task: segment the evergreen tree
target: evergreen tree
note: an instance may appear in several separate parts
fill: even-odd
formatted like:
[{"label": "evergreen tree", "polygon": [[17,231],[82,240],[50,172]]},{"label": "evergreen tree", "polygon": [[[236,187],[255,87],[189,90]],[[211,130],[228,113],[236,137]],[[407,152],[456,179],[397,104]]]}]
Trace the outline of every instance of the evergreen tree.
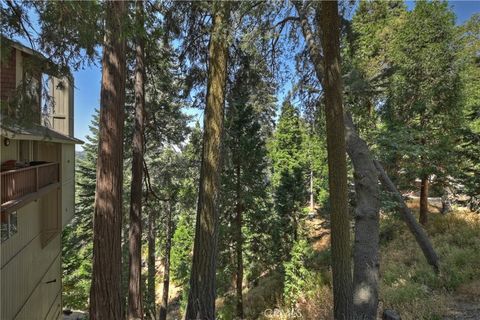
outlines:
[{"label": "evergreen tree", "polygon": [[354,116],[359,131],[369,143],[375,143],[375,137],[376,129],[379,123],[378,109],[384,102],[387,96],[387,89],[394,71],[392,59],[393,43],[397,30],[403,25],[407,10],[403,1],[377,1],[361,0],[352,19],[351,24],[347,25],[348,30],[343,39],[347,45],[343,49],[342,69],[345,76],[345,104]]},{"label": "evergreen tree", "polygon": [[480,14],[476,14],[469,19],[466,23],[459,28],[459,37],[458,41],[460,46],[458,56],[461,68],[460,74],[461,88],[461,102],[466,121],[465,125],[461,133],[461,143],[457,148],[459,159],[461,159],[459,171],[458,175],[464,186],[463,190],[458,190],[464,192],[470,196],[470,204],[471,210],[480,211],[480,199],[478,190],[480,190],[480,83],[480,68],[478,52],[480,51],[480,41],[478,35],[480,32]]},{"label": "evergreen tree", "polygon": [[[456,130],[463,121],[459,101],[458,71],[455,62],[455,39],[454,16],[445,2],[418,1],[414,10],[408,13],[405,22],[397,33],[393,44],[392,59],[395,72],[392,79],[383,113],[383,117],[386,123],[385,141],[388,149],[394,150],[392,157],[399,160],[407,173],[406,177],[412,183],[416,177],[421,178],[420,222],[425,225],[428,220],[428,194],[431,175],[435,174],[439,181],[449,173],[454,160],[451,145],[454,144]],[[392,146],[388,141],[394,142],[398,147]]]},{"label": "evergreen tree", "polygon": [[277,260],[282,261],[288,259],[293,244],[297,237],[299,219],[301,218],[303,207],[305,206],[307,198],[307,189],[306,176],[309,171],[306,164],[306,160],[303,148],[305,132],[304,125],[297,110],[289,101],[285,101],[283,104],[277,127],[273,135],[269,148],[269,155],[272,160],[272,185],[274,189],[274,205],[277,216],[276,238],[276,242],[279,247]]},{"label": "evergreen tree", "polygon": [[93,242],[93,220],[96,173],[97,150],[98,138],[98,109],[90,126],[90,135],[86,137],[87,141],[83,146],[82,157],[78,159],[76,169],[76,211],[71,223],[65,229],[62,235],[62,267],[63,276],[62,280],[63,290],[63,298],[64,306],[81,310],[86,310],[88,307],[88,303],[92,266]]},{"label": "evergreen tree", "polygon": [[202,163],[200,171],[199,190],[195,236],[188,302],[185,315],[186,318],[204,318],[211,319],[215,318],[215,305],[216,289],[215,282],[218,230],[218,193],[220,189],[221,157],[221,149],[223,130],[224,107],[228,60],[228,36],[230,13],[229,3],[217,1],[213,3],[212,18],[213,22],[209,47],[209,63],[205,115],[204,134],[202,156]]},{"label": "evergreen tree", "polygon": [[141,256],[142,252],[141,248],[142,224],[142,199],[144,148],[145,106],[145,71],[144,32],[145,28],[144,23],[144,10],[143,1],[136,1],[136,25],[137,29],[135,61],[135,83],[134,87],[135,97],[135,120],[133,137],[132,142],[132,164],[131,169],[132,173],[130,198],[129,233],[129,279],[128,302],[128,319],[134,320],[139,319],[143,319],[143,312],[141,282]]},{"label": "evergreen tree", "polygon": [[[260,224],[266,227],[267,214],[258,207],[260,203],[268,201],[267,154],[266,143],[268,128],[271,121],[268,117],[275,108],[273,97],[269,103],[263,103],[266,97],[273,95],[272,88],[266,84],[268,72],[251,56],[241,55],[240,64],[227,100],[228,104],[225,123],[224,158],[224,169],[222,175],[221,221],[220,236],[219,287],[223,279],[228,288],[231,283],[235,283],[236,301],[236,316],[244,319],[242,294],[246,259],[254,264],[262,261],[251,261],[253,257],[257,260],[259,256],[259,250],[247,253],[246,248],[252,249],[251,242],[256,242],[257,249],[261,244],[267,245],[264,239],[259,239],[254,226]],[[268,227],[262,230],[265,234],[270,231]],[[263,265],[268,266],[264,259],[269,255],[263,255],[264,261]]]},{"label": "evergreen tree", "polygon": [[123,137],[126,70],[126,39],[125,35],[126,3],[118,2],[108,2],[106,6],[105,27],[105,39],[103,48],[102,69],[102,78],[99,125],[99,137],[94,219],[93,260],[89,315],[92,320],[110,318],[122,319],[121,275],[121,255],[123,172]]},{"label": "evergreen tree", "polygon": [[198,121],[189,136],[187,145],[182,149],[182,157],[185,162],[185,166],[181,168],[184,170],[184,175],[180,183],[178,194],[178,211],[176,227],[172,239],[171,264],[171,271],[172,279],[177,286],[181,286],[183,290],[183,294],[181,304],[183,310],[186,306],[188,289],[188,282],[191,268],[194,234],[196,201],[198,196],[198,181],[201,157],[202,139],[202,132]]}]

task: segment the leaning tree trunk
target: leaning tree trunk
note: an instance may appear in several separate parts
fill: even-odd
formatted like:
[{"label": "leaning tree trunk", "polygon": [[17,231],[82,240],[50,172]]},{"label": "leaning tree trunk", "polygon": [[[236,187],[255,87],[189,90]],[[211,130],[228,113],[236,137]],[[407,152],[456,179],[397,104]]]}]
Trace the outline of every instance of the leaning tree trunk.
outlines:
[{"label": "leaning tree trunk", "polygon": [[374,164],[366,143],[358,136],[353,123],[349,115],[345,115],[347,150],[354,167],[354,175],[356,199],[355,218],[355,240],[353,258],[354,258],[353,289],[354,319],[376,319],[377,314],[378,302],[379,264],[379,211],[380,203],[379,199],[378,172]]},{"label": "leaning tree trunk", "polygon": [[143,139],[144,131],[144,113],[145,103],[144,94],[145,90],[144,51],[143,26],[143,1],[136,1],[136,15],[139,35],[137,37],[136,52],[135,89],[135,123],[132,147],[133,152],[132,159],[132,173],[131,190],[130,213],[129,248],[129,279],[128,302],[128,320],[143,319],[142,295],[141,286],[141,257],[142,213],[142,190],[143,168],[144,143]]},{"label": "leaning tree trunk", "polygon": [[227,36],[229,11],[227,2],[214,1],[213,23],[209,48],[209,55],[208,78],[205,113],[203,147],[199,186],[199,192],[192,266],[190,281],[190,288],[185,319],[206,319],[211,320],[215,318],[215,282],[218,227],[218,194],[220,190],[221,154],[221,144],[223,129],[224,107],[228,52],[228,41]]},{"label": "leaning tree trunk", "polygon": [[426,175],[422,177],[421,181],[420,200],[420,204],[419,221],[423,226],[427,225],[428,221],[428,202],[429,184],[428,175]]},{"label": "leaning tree trunk", "polygon": [[426,233],[422,227],[417,223],[414,216],[406,205],[404,199],[388,176],[384,170],[382,166],[378,161],[374,160],[374,163],[379,173],[380,180],[385,189],[391,193],[392,193],[395,198],[400,205],[399,210],[402,216],[408,227],[414,236],[416,240],[428,262],[434,269],[437,273],[439,270],[439,264],[438,257]]},{"label": "leaning tree trunk", "polygon": [[168,306],[169,288],[170,280],[170,265],[171,245],[173,233],[172,216],[172,210],[170,200],[167,203],[166,230],[165,253],[163,264],[164,264],[163,287],[162,300],[160,308],[159,320],[166,320],[167,316]]},{"label": "leaning tree trunk", "polygon": [[326,113],[327,143],[329,178],[329,185],[331,212],[331,238],[334,308],[334,318],[340,320],[352,320],[352,285],[350,231],[350,222],[348,208],[347,181],[346,151],[343,103],[343,85],[341,75],[340,48],[340,21],[338,13],[338,1],[321,2],[320,9],[320,18],[322,42],[323,47],[325,76],[322,84],[324,91]]},{"label": "leaning tree trunk", "polygon": [[244,318],[243,305],[243,296],[242,292],[243,284],[243,237],[242,231],[243,221],[243,202],[241,198],[241,168],[239,164],[237,164],[236,169],[237,180],[236,183],[236,202],[235,233],[235,240],[236,272],[236,289],[237,301],[236,312],[237,318],[242,319]]},{"label": "leaning tree trunk", "polygon": [[[371,238],[371,243],[364,241],[356,242],[355,251],[369,252],[370,258],[362,259],[361,255],[354,254],[355,264],[364,262],[361,266],[355,267],[354,284],[355,291],[360,293],[357,288],[361,288],[360,276],[367,268],[369,259],[372,273],[368,278],[373,291],[378,292],[378,264],[375,268],[375,261],[378,261],[378,238],[378,213],[374,209],[378,204],[378,189],[373,184],[373,173],[371,164],[367,164],[368,158],[373,160],[373,165],[377,168],[380,179],[385,188],[396,196],[400,204],[400,211],[410,230],[414,235],[428,262],[438,271],[438,259],[425,232],[418,224],[395,187],[381,166],[371,155],[367,145],[361,139],[356,132],[350,117],[346,115],[345,119],[347,150],[354,166],[355,172],[355,184],[364,184],[360,189],[364,192],[357,192],[357,203],[363,204],[363,208],[357,208],[357,212],[366,212],[371,221],[366,221],[361,228],[356,227],[356,241],[360,239],[360,231],[373,234]],[[325,73],[323,59],[316,41],[317,36],[312,32],[305,10],[300,1],[293,1],[299,16],[299,21],[305,40],[307,49],[319,82],[323,83]],[[355,303],[355,319],[363,317],[359,314],[363,307],[372,311],[379,302],[372,296],[373,301],[366,304]],[[372,181],[370,193],[365,186],[365,181]],[[320,31],[323,26],[319,25]],[[367,245],[365,249],[360,248]]]},{"label": "leaning tree trunk", "polygon": [[106,5],[104,46],[103,50],[99,129],[99,133],[94,220],[93,251],[93,263],[89,313],[90,319],[96,320],[111,319],[122,319],[121,278],[121,251],[123,164],[123,138],[126,60],[125,51],[125,37],[123,33],[122,26],[126,18],[126,3],[121,1],[108,1]]},{"label": "leaning tree trunk", "polygon": [[154,208],[151,208],[148,217],[148,232],[147,236],[148,244],[148,248],[147,285],[147,313],[150,319],[156,319],[156,303],[155,278],[156,270],[155,261],[156,263],[155,246],[156,238],[155,234],[156,216],[156,212]]}]

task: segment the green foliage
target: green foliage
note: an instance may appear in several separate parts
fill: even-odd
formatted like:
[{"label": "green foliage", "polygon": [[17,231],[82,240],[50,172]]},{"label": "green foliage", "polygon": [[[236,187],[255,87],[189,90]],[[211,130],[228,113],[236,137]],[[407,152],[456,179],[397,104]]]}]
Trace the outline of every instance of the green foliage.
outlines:
[{"label": "green foliage", "polygon": [[402,180],[404,186],[411,185],[416,178],[435,174],[439,181],[445,181],[446,177],[454,172],[456,163],[452,146],[455,142],[463,120],[459,95],[459,72],[455,59],[455,35],[454,16],[446,2],[434,2],[418,1],[413,11],[407,13],[404,21],[395,34],[390,54],[393,71],[390,77],[385,104],[380,111],[385,124],[380,130],[379,139],[382,158],[389,164],[388,170]]},{"label": "green foliage", "polygon": [[[458,34],[460,48],[458,55],[461,67],[460,77],[461,83],[461,99],[464,106],[463,112],[466,118],[466,126],[462,131],[460,137],[460,143],[456,148],[460,166],[459,175],[461,180],[465,187],[463,191],[467,194],[473,197],[471,202],[478,201],[478,190],[480,190],[480,84],[480,68],[478,55],[480,50],[480,42],[479,38],[480,28],[480,14],[476,14],[463,25],[459,27]],[[479,210],[480,208],[472,206],[472,210]]]},{"label": "green foliage", "polygon": [[458,28],[458,37],[459,49],[457,54],[461,68],[460,77],[462,85],[461,89],[462,102],[464,106],[465,115],[471,119],[469,126],[472,131],[478,134],[480,133],[480,68],[478,55],[480,51],[480,41],[479,37],[480,31],[480,15],[478,13],[474,15],[463,25]]},{"label": "green foliage", "polygon": [[83,145],[83,156],[78,161],[76,169],[76,211],[72,221],[64,230],[62,236],[62,266],[63,304],[67,307],[82,310],[86,310],[88,306],[93,254],[93,220],[95,191],[96,175],[96,168],[98,133],[98,110],[90,126],[90,134],[87,138],[88,141]]},{"label": "green foliage", "polygon": [[191,265],[191,253],[193,249],[194,229],[192,226],[194,226],[192,219],[195,216],[191,214],[189,215],[181,215],[177,224],[175,232],[172,241],[171,264],[173,281],[182,286],[187,286],[189,278]]},{"label": "green foliage", "polygon": [[38,3],[34,8],[38,11],[41,33],[38,39],[40,46],[47,56],[51,58],[55,64],[65,67],[72,66],[77,70],[84,66],[85,63],[94,63],[99,57],[97,46],[103,41],[103,27],[102,22],[104,14],[109,14],[104,11],[102,3],[96,1],[80,2],[73,1],[69,2],[59,2],[53,1]]},{"label": "green foliage", "polygon": [[188,296],[188,284],[191,266],[195,227],[195,212],[197,197],[198,178],[199,174],[200,166],[202,139],[202,130],[197,122],[189,136],[188,142],[182,149],[181,157],[182,163],[180,168],[183,172],[179,177],[176,194],[177,205],[175,229],[172,239],[171,260],[171,273],[172,281],[177,285],[182,287],[182,295],[180,301],[182,310],[185,308]]},{"label": "green foliage", "polygon": [[342,69],[345,76],[344,84],[346,93],[344,98],[346,106],[354,117],[359,132],[368,143],[375,143],[374,134],[378,125],[379,116],[378,109],[384,102],[386,98],[386,92],[392,73],[392,59],[393,41],[406,16],[406,5],[401,1],[377,1],[361,0],[351,22],[351,29],[343,39],[348,44],[343,49]]},{"label": "green foliage", "polygon": [[[259,277],[261,273],[273,266],[272,252],[268,249],[272,247],[271,198],[268,189],[269,185],[266,140],[271,134],[275,106],[274,89],[269,82],[269,73],[258,57],[244,54],[232,63],[239,64],[233,82],[228,91],[226,113],[223,156],[222,189],[220,206],[219,254],[217,280],[219,294],[229,290],[238,267],[234,262],[237,256],[235,245],[241,241],[242,245],[243,270],[245,277],[248,281]],[[241,239],[238,238],[238,223],[236,219],[239,209],[242,215],[242,232]],[[225,307],[225,313],[229,306],[227,300]]]},{"label": "green foliage", "polygon": [[275,241],[279,247],[278,254],[278,258],[280,261],[284,260],[288,257],[297,233],[298,223],[307,198],[307,172],[309,172],[307,164],[305,150],[303,149],[305,136],[305,126],[300,117],[299,113],[290,102],[286,101],[283,105],[277,127],[269,144],[269,156],[272,162],[272,181],[275,211],[277,216],[276,237]]},{"label": "green foliage", "polygon": [[304,239],[300,239],[294,243],[290,256],[291,256],[290,260],[283,264],[285,273],[284,286],[284,300],[287,305],[293,305],[300,296],[302,294],[304,294],[306,289],[311,285],[311,281],[316,281],[313,276],[313,272],[307,269],[306,262],[310,259],[313,254],[312,246]]}]

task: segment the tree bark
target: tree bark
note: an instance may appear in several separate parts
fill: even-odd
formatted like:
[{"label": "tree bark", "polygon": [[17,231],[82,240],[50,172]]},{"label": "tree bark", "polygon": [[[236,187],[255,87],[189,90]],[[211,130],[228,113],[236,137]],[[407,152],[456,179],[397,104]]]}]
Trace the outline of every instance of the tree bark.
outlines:
[{"label": "tree bark", "polygon": [[393,194],[396,199],[400,205],[399,210],[403,218],[416,240],[423,252],[428,262],[434,269],[437,273],[439,270],[439,264],[438,257],[427,235],[422,227],[417,223],[415,218],[411,211],[406,205],[404,200],[402,196],[399,192],[384,170],[381,164],[376,160],[374,160],[375,167],[376,167],[379,173],[380,180],[385,189]]},{"label": "tree bark", "polygon": [[378,172],[375,166],[367,145],[358,135],[352,120],[349,115],[346,114],[344,119],[346,130],[347,151],[353,164],[356,200],[355,217],[355,239],[354,248],[353,297],[354,319],[376,319],[378,304],[379,270],[379,210],[380,206],[378,180]]},{"label": "tree bark", "polygon": [[[355,171],[355,184],[357,201],[355,232],[354,269],[353,283],[354,301],[353,310],[355,319],[374,319],[378,305],[378,273],[379,265],[378,252],[379,234],[378,227],[379,223],[378,176],[366,143],[359,137],[349,116],[345,115],[344,120],[346,131],[346,143],[347,151],[352,161]],[[305,13],[299,2],[295,2],[303,33],[307,43],[307,47],[313,63],[319,81],[323,83],[325,71],[323,67],[323,58],[314,40],[315,36],[310,27]],[[322,29],[320,16],[317,12],[317,22],[321,31]]]},{"label": "tree bark", "polygon": [[141,283],[141,257],[142,213],[142,181],[143,177],[144,133],[145,102],[144,95],[145,90],[144,49],[143,26],[143,1],[136,1],[136,16],[139,29],[137,37],[136,52],[135,89],[135,122],[132,147],[132,173],[131,190],[130,213],[129,248],[129,280],[128,303],[128,320],[143,319],[143,313]]},{"label": "tree bark", "polygon": [[124,225],[122,228],[122,242],[121,246],[122,258],[122,265],[121,267],[122,271],[121,278],[121,286],[122,308],[122,318],[126,319],[128,311],[128,301],[129,279],[129,228],[125,226],[129,219],[129,211],[124,210],[123,217]]},{"label": "tree bark", "polygon": [[215,282],[218,227],[218,198],[221,167],[221,143],[223,131],[224,105],[228,54],[228,41],[227,36],[229,11],[227,2],[215,1],[213,5],[213,23],[211,37],[209,45],[209,63],[205,115],[202,159],[200,175],[195,237],[189,295],[186,310],[185,319],[204,319],[213,320],[215,316]]},{"label": "tree bark", "polygon": [[442,202],[442,207],[441,212],[442,214],[446,214],[452,211],[452,203],[451,201],[452,197],[452,193],[451,189],[448,185],[443,187]]},{"label": "tree bark", "polygon": [[172,218],[172,210],[170,200],[167,203],[166,229],[165,255],[164,260],[163,290],[162,297],[162,302],[160,308],[159,320],[166,320],[167,316],[168,306],[169,288],[170,278],[170,263],[171,245],[173,233]]},{"label": "tree bark", "polygon": [[236,284],[237,306],[236,304],[237,312],[237,316],[240,320],[244,318],[243,307],[243,295],[242,291],[243,285],[243,236],[242,232],[243,220],[243,202],[241,198],[241,169],[240,164],[237,164],[236,169],[237,180],[236,183],[236,216],[235,221],[236,227],[235,234],[236,244],[235,248],[236,254]]},{"label": "tree bark", "polygon": [[320,20],[322,41],[324,57],[324,80],[322,84],[324,91],[326,114],[328,162],[329,174],[329,185],[331,212],[331,238],[334,308],[334,318],[340,320],[352,320],[352,284],[350,230],[350,222],[348,210],[347,177],[345,133],[343,103],[343,85],[341,75],[340,48],[340,21],[338,13],[338,1],[321,2],[320,9]]},{"label": "tree bark", "polygon": [[429,184],[428,175],[426,175],[422,177],[421,182],[420,199],[420,203],[419,222],[424,226],[426,226],[428,222],[428,202]]},{"label": "tree bark", "polygon": [[121,251],[123,164],[123,137],[126,59],[125,50],[125,39],[122,26],[126,17],[126,3],[121,1],[108,1],[106,5],[105,26],[105,33],[102,63],[102,74],[100,108],[98,157],[97,162],[93,247],[93,263],[89,315],[91,320],[112,319],[123,319],[121,292]]},{"label": "tree bark", "polygon": [[147,315],[148,313],[151,320],[156,319],[156,305],[155,278],[156,270],[155,261],[156,263],[155,246],[156,238],[155,234],[156,216],[156,211],[152,208],[148,216],[148,267],[147,298],[148,303],[147,310]]},{"label": "tree bark", "polygon": [[[354,257],[355,265],[360,264],[354,268],[354,284],[355,292],[362,287],[361,277],[369,268],[372,273],[367,277],[373,290],[370,302],[366,304],[357,304],[358,299],[354,304],[355,319],[363,317],[358,313],[362,312],[363,307],[368,308],[370,316],[378,303],[375,297],[378,293],[378,209],[374,209],[378,206],[378,188],[374,182],[372,164],[378,171],[377,175],[386,189],[395,194],[401,206],[400,210],[408,227],[415,237],[429,263],[438,271],[438,258],[424,230],[418,225],[410,211],[406,206],[401,196],[381,166],[371,155],[367,145],[358,135],[349,116],[345,116],[347,151],[352,161],[355,171],[355,184],[364,185],[359,189],[364,192],[359,192],[356,185],[357,204],[363,204],[363,208],[356,208],[356,212],[365,212],[364,224],[360,227],[356,226],[355,233],[355,250]],[[323,62],[323,58],[315,40],[317,38],[310,27],[307,16],[300,1],[293,1],[299,16],[299,20],[313,66],[319,82],[323,83],[325,72]],[[366,256],[371,258],[362,259],[363,255],[356,253],[360,251],[369,252]],[[370,241],[365,238],[361,239],[361,234],[371,234]],[[319,22],[319,30],[323,29]],[[374,163],[368,164],[369,159]],[[366,263],[370,260],[370,264]]]}]

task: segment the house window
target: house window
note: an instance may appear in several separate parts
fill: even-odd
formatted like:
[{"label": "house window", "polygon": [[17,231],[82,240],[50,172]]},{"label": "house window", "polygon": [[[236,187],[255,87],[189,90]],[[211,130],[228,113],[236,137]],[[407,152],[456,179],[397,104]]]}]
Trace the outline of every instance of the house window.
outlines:
[{"label": "house window", "polygon": [[16,233],[17,233],[17,213],[18,212],[15,211],[11,212],[2,212],[1,215],[1,242],[5,241],[11,237]]}]

